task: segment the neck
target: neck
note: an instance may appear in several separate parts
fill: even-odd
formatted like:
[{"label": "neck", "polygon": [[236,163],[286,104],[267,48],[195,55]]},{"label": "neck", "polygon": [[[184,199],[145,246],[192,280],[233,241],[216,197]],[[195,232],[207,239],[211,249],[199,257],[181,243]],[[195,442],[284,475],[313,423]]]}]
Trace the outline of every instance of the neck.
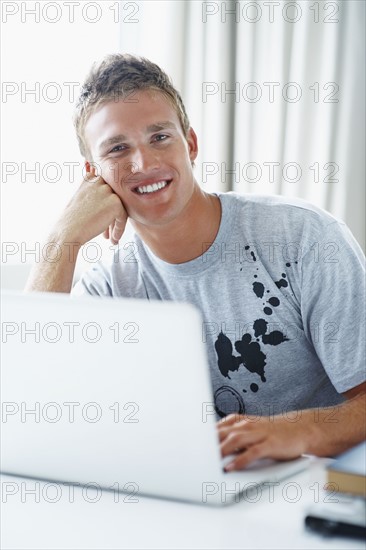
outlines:
[{"label": "neck", "polygon": [[221,218],[221,204],[218,197],[205,192],[196,184],[191,198],[179,216],[166,224],[159,226],[147,226],[133,220],[131,222],[136,232],[155,255],[164,261],[173,264],[185,263],[202,255],[210,246],[215,239],[219,229]]}]

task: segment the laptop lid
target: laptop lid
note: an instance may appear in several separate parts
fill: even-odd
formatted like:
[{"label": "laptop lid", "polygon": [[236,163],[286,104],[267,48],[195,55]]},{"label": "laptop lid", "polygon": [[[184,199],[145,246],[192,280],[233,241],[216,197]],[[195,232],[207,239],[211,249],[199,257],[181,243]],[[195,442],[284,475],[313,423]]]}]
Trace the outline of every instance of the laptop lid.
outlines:
[{"label": "laptop lid", "polygon": [[[246,484],[276,480],[302,468],[302,460],[284,464],[255,465],[243,473],[223,474],[206,352],[202,337],[202,320],[199,311],[190,304],[115,298],[86,297],[76,298],[64,294],[40,293],[29,294],[3,293],[2,300],[1,434],[1,470],[6,473],[70,483],[88,484],[113,490],[214,504],[230,503]],[[222,483],[228,484],[234,488],[222,494]]]}]

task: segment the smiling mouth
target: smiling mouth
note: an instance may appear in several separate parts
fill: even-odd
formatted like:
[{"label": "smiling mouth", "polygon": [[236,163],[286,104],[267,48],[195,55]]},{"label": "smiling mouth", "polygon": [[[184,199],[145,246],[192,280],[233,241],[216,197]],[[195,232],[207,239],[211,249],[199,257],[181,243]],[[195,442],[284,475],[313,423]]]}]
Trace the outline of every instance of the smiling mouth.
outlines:
[{"label": "smiling mouth", "polygon": [[145,186],[139,186],[132,190],[139,195],[152,194],[157,193],[171,184],[172,179],[168,180],[161,180]]}]

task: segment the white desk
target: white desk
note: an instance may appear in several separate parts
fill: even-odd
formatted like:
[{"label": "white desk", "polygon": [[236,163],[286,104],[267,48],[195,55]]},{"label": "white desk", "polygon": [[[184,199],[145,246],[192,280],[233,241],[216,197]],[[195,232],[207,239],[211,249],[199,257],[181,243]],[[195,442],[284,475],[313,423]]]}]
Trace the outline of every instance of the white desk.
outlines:
[{"label": "white desk", "polygon": [[[119,502],[114,502],[114,494],[109,491],[102,492],[98,501],[92,503],[83,498],[82,488],[74,488],[74,502],[70,502],[68,487],[64,487],[57,502],[48,502],[57,495],[51,489],[44,499],[41,493],[47,482],[1,475],[2,498],[1,533],[1,546],[3,550],[18,549],[48,549],[88,549],[170,549],[262,549],[294,550],[327,549],[341,550],[365,549],[365,542],[341,538],[325,538],[307,531],[304,526],[304,518],[307,507],[314,503],[318,486],[320,490],[319,503],[325,498],[321,490],[325,480],[324,460],[317,459],[308,470],[273,488],[273,499],[269,488],[265,489],[257,502],[242,501],[222,508],[200,505],[188,504],[138,496],[138,503],[124,502],[127,496],[119,493]],[[40,502],[35,502],[35,496],[22,492],[21,482],[27,483],[22,487],[29,489],[39,483]],[[99,494],[90,487],[86,495],[90,501]],[[5,500],[5,490],[15,490],[19,491]]]}]

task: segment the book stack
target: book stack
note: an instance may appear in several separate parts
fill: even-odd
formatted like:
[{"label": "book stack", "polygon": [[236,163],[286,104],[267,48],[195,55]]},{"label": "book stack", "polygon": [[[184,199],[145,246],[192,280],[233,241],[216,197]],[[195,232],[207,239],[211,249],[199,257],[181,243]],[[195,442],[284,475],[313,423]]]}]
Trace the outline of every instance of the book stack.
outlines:
[{"label": "book stack", "polygon": [[[327,483],[325,489],[334,496],[326,504],[314,506],[309,511],[305,519],[306,527],[328,535],[340,535],[364,539],[366,535],[366,441],[337,457],[327,468]],[[335,491],[342,497],[334,498]]]},{"label": "book stack", "polygon": [[366,497],[366,442],[364,442],[339,456],[333,463],[328,466],[327,471],[327,478],[328,482],[334,485],[333,489],[339,492]]}]

